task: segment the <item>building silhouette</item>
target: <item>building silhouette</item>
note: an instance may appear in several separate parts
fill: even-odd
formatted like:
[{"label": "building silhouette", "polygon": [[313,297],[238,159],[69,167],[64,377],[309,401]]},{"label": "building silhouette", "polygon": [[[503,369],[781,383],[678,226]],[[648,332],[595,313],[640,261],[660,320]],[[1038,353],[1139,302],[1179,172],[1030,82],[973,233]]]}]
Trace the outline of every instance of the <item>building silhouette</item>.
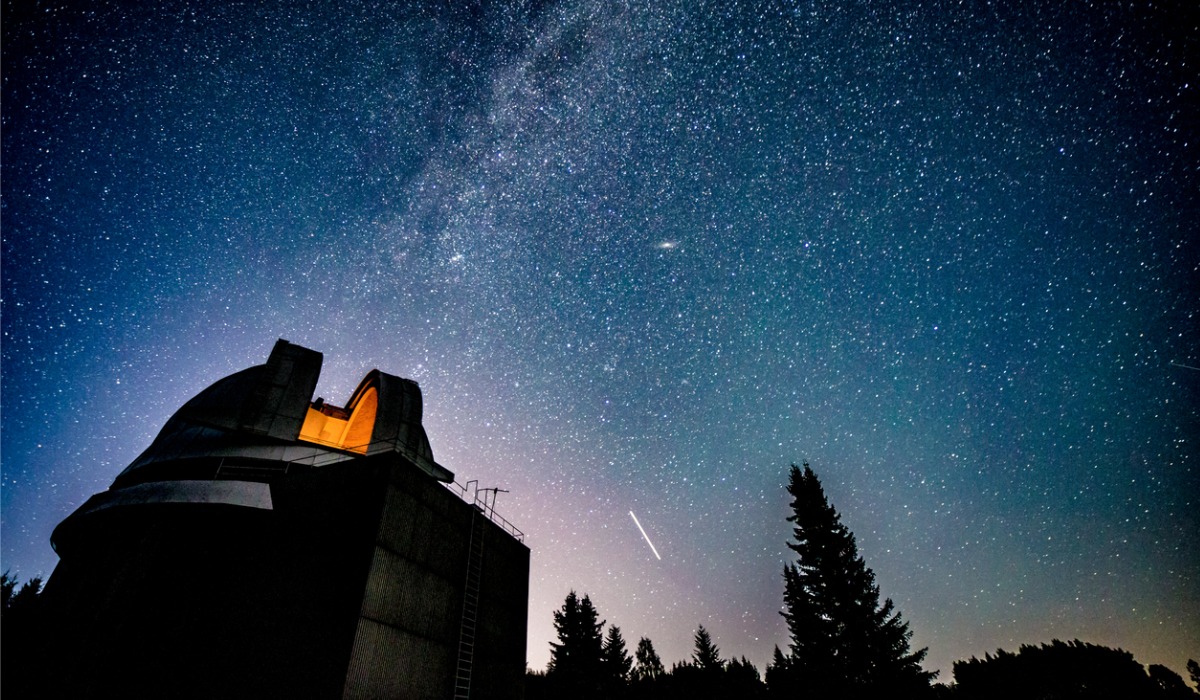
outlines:
[{"label": "building silhouette", "polygon": [[60,560],[43,593],[48,665],[37,690],[48,697],[297,698],[520,698],[525,668],[529,554],[521,533],[494,512],[496,491],[458,486],[451,473],[435,462],[421,421],[422,399],[417,383],[377,371],[367,374],[344,407],[313,400],[322,354],[280,339],[266,362],[217,381],[178,409],[147,450],[122,472],[109,489],[93,496],[55,528],[52,541]]}]

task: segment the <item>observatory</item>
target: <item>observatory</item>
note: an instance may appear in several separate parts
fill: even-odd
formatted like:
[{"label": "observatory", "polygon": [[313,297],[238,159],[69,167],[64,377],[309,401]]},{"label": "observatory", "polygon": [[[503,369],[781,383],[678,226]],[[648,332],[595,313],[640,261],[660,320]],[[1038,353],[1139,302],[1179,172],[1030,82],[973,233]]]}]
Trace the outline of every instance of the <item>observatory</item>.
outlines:
[{"label": "observatory", "polygon": [[93,496],[55,528],[52,541],[60,560],[44,592],[49,627],[49,696],[84,698],[133,697],[262,697],[520,698],[525,667],[529,556],[521,533],[494,512],[496,490],[461,486],[434,458],[422,423],[422,397],[417,383],[375,370],[367,374],[344,407],[313,398],[323,355],[280,339],[265,363],[228,376],[199,393],[173,415],[150,446],[106,490]]}]

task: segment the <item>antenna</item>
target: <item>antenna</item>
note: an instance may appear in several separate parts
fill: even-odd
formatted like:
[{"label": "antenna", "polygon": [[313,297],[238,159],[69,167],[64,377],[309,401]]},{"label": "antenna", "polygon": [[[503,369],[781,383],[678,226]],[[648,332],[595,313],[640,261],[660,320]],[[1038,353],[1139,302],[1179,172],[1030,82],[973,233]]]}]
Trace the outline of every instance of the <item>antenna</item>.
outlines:
[{"label": "antenna", "polygon": [[[483,510],[487,512],[490,519],[495,512],[495,505],[497,497],[499,493],[508,493],[508,490],[495,487],[490,488],[482,488],[477,490],[484,493]],[[489,504],[487,493],[491,492],[492,496]]]}]

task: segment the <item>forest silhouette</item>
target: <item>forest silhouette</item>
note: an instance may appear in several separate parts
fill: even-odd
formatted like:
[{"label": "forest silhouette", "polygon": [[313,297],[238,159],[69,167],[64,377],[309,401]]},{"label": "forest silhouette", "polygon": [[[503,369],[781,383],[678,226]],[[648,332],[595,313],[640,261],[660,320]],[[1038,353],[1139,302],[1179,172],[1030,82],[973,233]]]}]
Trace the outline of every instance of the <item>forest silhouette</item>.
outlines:
[{"label": "forest silhouette", "polygon": [[[525,697],[529,700],[598,700],[602,698],[664,699],[851,698],[998,700],[1025,698],[1096,700],[1135,698],[1177,700],[1200,697],[1200,665],[1193,659],[1186,663],[1191,685],[1175,672],[1161,665],[1142,666],[1129,652],[1077,641],[1021,646],[1017,652],[1003,651],[953,663],[953,683],[933,683],[937,674],[921,668],[926,649],[910,649],[911,630],[889,598],[881,599],[874,575],[858,553],[855,539],[827,498],[816,475],[808,464],[790,467],[787,488],[791,501],[789,549],[796,558],[783,567],[783,611],[789,638],[786,650],[776,647],[764,674],[744,657],[726,657],[704,625],[697,625],[692,656],[667,668],[648,637],[639,638],[632,654],[619,626],[604,621],[588,595],[571,590],[553,617],[558,640],[551,643],[551,659],[545,671],[527,671]],[[2,689],[5,698],[37,695],[38,677],[49,670],[41,653],[46,632],[41,605],[41,578],[34,578],[21,585],[7,571],[0,578],[0,610]]]},{"label": "forest silhouette", "polygon": [[[1144,668],[1129,652],[1076,641],[1023,646],[1015,653],[1003,651],[953,663],[953,683],[933,683],[937,674],[921,668],[926,649],[910,650],[911,631],[890,598],[881,599],[874,575],[858,553],[856,540],[828,499],[816,475],[806,462],[803,467],[791,466],[786,490],[791,497],[792,538],[787,545],[796,558],[784,566],[783,611],[789,638],[786,650],[777,647],[763,675],[747,658],[723,658],[719,646],[702,624],[696,628],[692,657],[665,667],[649,638],[639,638],[635,656],[630,658],[620,628],[604,621],[588,595],[571,590],[553,619],[558,640],[551,643],[551,659],[546,670],[527,672],[526,699],[535,700],[622,698],[682,699],[687,698],[860,698],[996,700],[1022,698],[1116,699],[1121,698],[1200,698],[1178,674],[1159,664]],[[1187,666],[1192,685],[1200,688],[1200,666],[1192,659]]]}]

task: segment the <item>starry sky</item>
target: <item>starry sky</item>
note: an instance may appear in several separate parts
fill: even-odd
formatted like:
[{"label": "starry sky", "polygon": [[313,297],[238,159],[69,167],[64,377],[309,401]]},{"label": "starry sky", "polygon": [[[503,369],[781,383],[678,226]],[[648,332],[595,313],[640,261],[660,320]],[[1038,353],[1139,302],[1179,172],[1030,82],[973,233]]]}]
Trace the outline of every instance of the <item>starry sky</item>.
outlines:
[{"label": "starry sky", "polygon": [[[761,668],[787,636],[780,610],[788,528],[787,465],[809,460],[881,584],[947,681],[953,660],[1061,637],[1120,647],[1179,672],[1200,653],[1200,242],[1199,23],[1188,2],[771,1],[253,2],[52,2],[3,2],[2,199],[2,566],[23,579],[53,570],[50,530],[92,493],[105,489],[185,400],[224,375],[263,362],[279,336],[326,354],[318,394],[340,405],[371,367],[419,381],[434,456],[459,478],[502,488],[497,509],[525,532],[532,556],[528,661],[536,669],[548,662],[552,612],[574,587],[632,644],[648,635],[668,664],[690,656],[694,628],[703,623],[725,656],[746,656]],[[633,510],[663,558],[656,559],[629,514]]]}]

